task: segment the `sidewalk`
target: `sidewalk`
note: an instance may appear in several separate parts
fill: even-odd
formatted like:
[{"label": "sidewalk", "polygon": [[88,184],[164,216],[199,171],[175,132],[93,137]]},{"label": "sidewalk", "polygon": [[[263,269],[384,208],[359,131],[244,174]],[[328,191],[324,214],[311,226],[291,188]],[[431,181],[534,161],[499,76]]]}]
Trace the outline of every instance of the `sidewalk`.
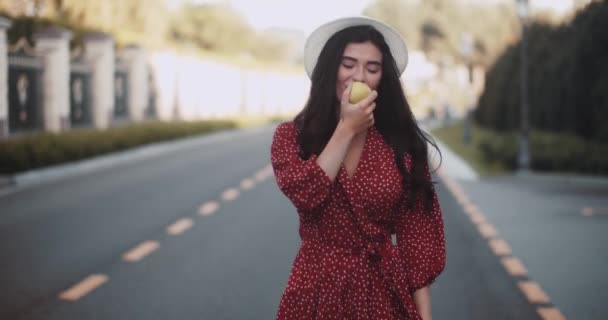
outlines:
[{"label": "sidewalk", "polygon": [[[608,291],[608,279],[604,269],[608,262],[607,247],[608,237],[608,178],[565,174],[543,174],[530,172],[486,178],[478,176],[473,169],[443,144],[439,144],[443,155],[443,162],[439,173],[446,180],[453,180],[466,195],[470,202],[464,207],[473,205],[476,214],[471,214],[472,223],[480,228],[479,236],[487,238],[490,248],[493,240],[505,240],[504,255],[497,254],[497,259],[516,258],[521,261],[525,278],[539,285],[540,293],[544,293],[546,301],[540,304],[530,303],[540,307],[555,307],[568,319],[605,319],[608,314]],[[496,232],[494,236],[482,235],[482,225],[492,226]],[[520,282],[522,277],[514,277],[514,281]]]}]

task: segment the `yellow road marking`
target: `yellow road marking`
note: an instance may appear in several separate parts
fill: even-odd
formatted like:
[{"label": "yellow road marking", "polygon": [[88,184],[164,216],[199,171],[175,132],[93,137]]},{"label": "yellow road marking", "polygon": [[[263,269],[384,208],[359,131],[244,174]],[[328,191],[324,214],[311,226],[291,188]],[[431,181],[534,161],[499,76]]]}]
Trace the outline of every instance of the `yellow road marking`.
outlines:
[{"label": "yellow road marking", "polygon": [[505,257],[501,259],[501,261],[506,270],[513,276],[523,276],[527,274],[527,270],[526,269],[520,260],[514,257]]},{"label": "yellow road marking", "polygon": [[539,285],[539,284],[533,281],[522,281],[518,283],[521,290],[527,298],[529,302],[534,303],[549,303],[549,298]]},{"label": "yellow road marking", "polygon": [[265,180],[265,172],[264,174],[263,170],[258,171],[255,175],[255,177],[256,181],[261,182],[264,180]]},{"label": "yellow road marking", "polygon": [[543,320],[566,320],[566,317],[561,313],[559,309],[551,307],[552,308],[543,307],[541,307],[537,309],[537,311]]},{"label": "yellow road marking", "polygon": [[265,180],[271,176],[273,176],[273,170],[271,165],[268,165],[256,172],[255,177],[255,179],[259,182],[260,182]]},{"label": "yellow road marking", "polygon": [[204,204],[199,208],[199,212],[198,213],[203,216],[209,216],[213,214],[219,207],[219,203],[215,201],[209,201]]},{"label": "yellow road marking", "polygon": [[184,232],[188,229],[192,227],[193,223],[192,219],[186,218],[184,218],[177,221],[173,224],[168,227],[167,228],[167,233],[171,235],[178,235]]},{"label": "yellow road marking", "polygon": [[477,225],[484,223],[486,220],[483,214],[482,214],[478,211],[471,211],[470,213],[469,211],[469,216],[472,222]]},{"label": "yellow road marking", "polygon": [[475,204],[472,203],[465,207],[464,206],[465,213],[466,213],[470,216],[480,215],[483,216],[482,212],[481,211]]},{"label": "yellow road marking", "polygon": [[[438,174],[447,188],[453,195],[474,224],[478,226],[479,231],[483,237],[489,240],[489,244],[493,252],[498,256],[503,256],[501,262],[507,271],[513,276],[522,276],[527,274],[527,270],[521,261],[514,257],[507,257],[511,255],[511,248],[505,240],[496,238],[498,233],[496,229],[488,222],[483,214],[467,196],[458,183],[439,169]],[[530,303],[549,303],[550,299],[537,282],[529,281],[521,281],[517,284]],[[556,308],[539,307],[537,311],[543,320],[566,320],[565,316]],[[584,216],[591,216],[599,213],[592,208],[586,207],[582,209],[580,214]],[[608,209],[607,210],[598,214],[608,214]]]},{"label": "yellow road marking", "polygon": [[469,199],[465,197],[458,197],[457,200],[459,204],[463,207],[465,207],[473,204],[470,199]]},{"label": "yellow road marking", "polygon": [[243,190],[247,190],[252,189],[255,184],[254,180],[250,179],[243,179],[240,185]]},{"label": "yellow road marking", "polygon": [[490,224],[487,222],[485,222],[478,225],[479,232],[481,233],[484,238],[492,238],[496,237],[498,233],[497,232],[495,228]]},{"label": "yellow road marking", "polygon": [[599,208],[585,207],[581,209],[580,214],[584,216],[589,217],[595,215],[608,215],[608,208]]},{"label": "yellow road marking", "polygon": [[[109,277],[102,274],[94,274],[89,276],[73,286],[59,294],[59,299],[70,301],[77,301],[108,281]],[[136,247],[125,253],[122,257],[124,261],[131,262],[139,261],[160,247],[159,243],[155,241],[144,241]],[[167,233],[174,235],[181,234],[193,226],[193,220],[188,218],[184,218],[177,221],[173,224],[167,227]],[[208,216],[214,213],[219,207],[219,203],[215,201],[209,201],[199,207],[198,214],[204,216]],[[258,181],[262,181],[273,175],[272,165],[268,165],[256,173],[255,177]],[[223,192],[222,199],[226,201],[231,201],[235,199],[239,196],[239,189],[231,188]],[[255,181],[251,179],[244,179],[241,183],[241,187],[245,190],[251,189],[255,185]]]},{"label": "yellow road marking", "polygon": [[271,164],[269,164],[263,169],[265,172],[265,173],[268,177],[273,176],[274,172],[272,167]]},{"label": "yellow road marking", "polygon": [[125,254],[123,256],[123,260],[129,262],[135,262],[139,261],[151,253],[159,248],[159,243],[155,241],[145,241]]},{"label": "yellow road marking", "polygon": [[238,197],[240,193],[238,189],[234,188],[229,188],[223,192],[221,198],[225,201],[229,202],[234,200]]},{"label": "yellow road marking", "polygon": [[507,242],[501,239],[493,239],[491,240],[490,240],[489,244],[492,250],[497,256],[501,256],[510,255],[511,253],[511,249]]},{"label": "yellow road marking", "polygon": [[465,212],[469,214],[473,212],[474,213],[480,213],[479,209],[478,208],[474,203],[470,202],[465,205],[462,206],[465,211]]},{"label": "yellow road marking", "polygon": [[587,207],[586,207],[581,210],[581,215],[585,216],[589,216],[593,215],[593,208]]},{"label": "yellow road marking", "polygon": [[100,286],[109,280],[108,276],[101,274],[94,274],[89,276],[80,282],[73,286],[67,290],[60,293],[59,296],[60,299],[70,301],[76,301],[80,299]]}]

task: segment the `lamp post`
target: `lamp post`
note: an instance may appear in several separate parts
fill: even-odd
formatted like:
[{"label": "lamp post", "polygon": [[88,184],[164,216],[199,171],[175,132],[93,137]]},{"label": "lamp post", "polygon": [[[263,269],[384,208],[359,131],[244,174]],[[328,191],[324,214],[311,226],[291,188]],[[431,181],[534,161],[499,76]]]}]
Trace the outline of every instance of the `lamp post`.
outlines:
[{"label": "lamp post", "polygon": [[522,31],[521,52],[520,88],[521,92],[520,110],[521,132],[518,157],[518,169],[521,171],[527,171],[530,167],[529,142],[529,130],[528,107],[528,90],[527,45],[527,26],[529,11],[528,4],[528,0],[516,0],[517,4],[517,12],[520,19]]},{"label": "lamp post", "polygon": [[461,53],[465,61],[467,71],[468,91],[467,99],[465,109],[465,116],[464,123],[462,140],[464,145],[469,145],[471,142],[471,122],[472,104],[471,106],[472,86],[473,79],[472,72],[472,65],[473,43],[474,42],[473,35],[467,32],[462,34],[461,33],[460,44]]}]

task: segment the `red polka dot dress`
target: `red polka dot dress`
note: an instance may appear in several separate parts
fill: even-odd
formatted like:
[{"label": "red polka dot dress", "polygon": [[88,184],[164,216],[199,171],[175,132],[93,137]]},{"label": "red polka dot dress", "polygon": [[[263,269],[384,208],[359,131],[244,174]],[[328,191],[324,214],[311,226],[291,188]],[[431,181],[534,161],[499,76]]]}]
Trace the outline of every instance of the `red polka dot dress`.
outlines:
[{"label": "red polka dot dress", "polygon": [[[413,299],[413,292],[432,283],[443,270],[445,263],[445,244],[442,214],[435,194],[431,213],[408,211],[400,173],[397,168],[392,149],[386,144],[378,131],[373,126],[368,132],[358,166],[353,176],[349,178],[343,164],[334,182],[330,179],[316,162],[317,156],[313,154],[305,161],[298,156],[299,147],[296,141],[296,129],[293,122],[279,124],[275,132],[271,148],[271,159],[278,186],[297,208],[300,224],[299,231],[302,242],[293,264],[286,288],[281,299],[277,316],[278,320],[346,320],[421,319]],[[397,246],[391,242],[391,233],[397,234]],[[406,155],[405,162],[409,170],[412,161]]]}]

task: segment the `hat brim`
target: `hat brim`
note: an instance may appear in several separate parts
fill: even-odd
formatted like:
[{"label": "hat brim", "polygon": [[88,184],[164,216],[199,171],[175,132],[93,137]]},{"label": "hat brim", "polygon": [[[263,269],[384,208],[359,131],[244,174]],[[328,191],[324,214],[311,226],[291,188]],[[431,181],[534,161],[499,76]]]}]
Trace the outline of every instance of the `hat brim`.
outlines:
[{"label": "hat brim", "polygon": [[337,32],[349,27],[364,25],[370,25],[380,32],[383,36],[388,46],[395,61],[400,75],[404,72],[408,62],[408,51],[405,43],[398,31],[386,24],[378,20],[367,17],[348,17],[335,20],[322,25],[313,31],[307,40],[304,49],[304,67],[310,79],[318,59],[321,52],[327,41]]}]

